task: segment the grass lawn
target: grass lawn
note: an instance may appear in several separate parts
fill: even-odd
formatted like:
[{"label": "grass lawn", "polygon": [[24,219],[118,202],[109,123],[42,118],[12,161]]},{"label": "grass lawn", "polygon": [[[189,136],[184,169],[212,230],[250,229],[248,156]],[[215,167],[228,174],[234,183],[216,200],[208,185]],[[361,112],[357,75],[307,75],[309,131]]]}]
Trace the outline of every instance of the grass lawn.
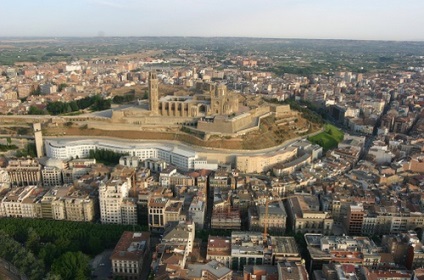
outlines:
[{"label": "grass lawn", "polygon": [[330,124],[326,124],[325,127],[325,131],[314,136],[308,138],[308,140],[323,147],[324,150],[326,151],[330,149],[335,148],[337,147],[338,143],[342,141],[345,134],[336,127]]}]

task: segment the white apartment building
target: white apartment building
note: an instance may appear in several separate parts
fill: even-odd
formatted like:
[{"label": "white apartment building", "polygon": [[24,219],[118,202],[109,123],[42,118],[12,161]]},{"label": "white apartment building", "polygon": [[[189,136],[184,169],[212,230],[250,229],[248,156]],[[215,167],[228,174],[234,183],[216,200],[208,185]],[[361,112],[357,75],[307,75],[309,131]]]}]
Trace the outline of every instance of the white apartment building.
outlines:
[{"label": "white apartment building", "polygon": [[1,201],[0,207],[3,207],[4,216],[9,217],[30,218],[34,218],[35,216],[33,209],[26,207],[22,208],[22,203],[26,198],[30,196],[33,190],[37,188],[36,186],[30,186],[26,187],[20,187],[13,190],[6,194],[4,198]]},{"label": "white apartment building", "polygon": [[94,139],[80,140],[64,139],[60,140],[54,139],[45,140],[46,154],[48,157],[62,159],[68,159],[77,157],[82,158],[88,158],[90,150],[103,149],[119,153],[126,154],[133,157],[138,157],[139,160],[154,159],[164,160],[166,163],[171,164],[182,170],[187,170],[194,169],[194,163],[198,156],[196,152],[186,147],[171,144],[153,143],[135,143],[133,142],[104,139]]},{"label": "white apartment building", "polygon": [[102,223],[120,224],[136,224],[137,220],[137,214],[135,210],[136,204],[132,205],[131,201],[127,199],[131,185],[131,181],[129,177],[125,180],[118,178],[113,178],[106,183],[102,183],[99,188],[100,219]]},{"label": "white apartment building", "polygon": [[136,225],[137,223],[137,199],[133,198],[125,198],[121,204],[121,210],[122,224],[132,225]]}]

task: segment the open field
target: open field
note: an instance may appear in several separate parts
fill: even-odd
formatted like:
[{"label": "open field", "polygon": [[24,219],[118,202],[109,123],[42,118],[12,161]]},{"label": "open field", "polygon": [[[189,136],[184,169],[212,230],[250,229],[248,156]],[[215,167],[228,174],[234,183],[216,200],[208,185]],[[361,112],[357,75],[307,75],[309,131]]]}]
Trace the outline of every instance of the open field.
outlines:
[{"label": "open field", "polygon": [[330,124],[326,124],[324,128],[325,128],[325,131],[314,136],[308,138],[308,140],[323,147],[324,150],[326,151],[333,148],[337,147],[338,143],[342,141],[344,136],[343,132],[341,131],[336,127]]}]

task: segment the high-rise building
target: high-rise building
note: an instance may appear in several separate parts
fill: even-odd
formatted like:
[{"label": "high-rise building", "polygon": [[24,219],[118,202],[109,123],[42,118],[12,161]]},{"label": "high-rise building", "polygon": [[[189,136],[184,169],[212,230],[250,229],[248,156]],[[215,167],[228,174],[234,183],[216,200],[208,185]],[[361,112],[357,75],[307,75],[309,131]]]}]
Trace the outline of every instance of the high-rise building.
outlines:
[{"label": "high-rise building", "polygon": [[131,188],[131,177],[127,177],[125,180],[119,177],[115,177],[110,180],[105,184],[103,182],[99,189],[100,216],[102,223],[121,224],[136,224],[137,220],[136,201],[128,199],[129,191]]},{"label": "high-rise building", "polygon": [[344,218],[345,224],[345,229],[348,235],[358,236],[362,234],[362,229],[364,217],[365,214],[364,209],[362,205],[350,205],[348,209],[347,216],[345,220]]}]

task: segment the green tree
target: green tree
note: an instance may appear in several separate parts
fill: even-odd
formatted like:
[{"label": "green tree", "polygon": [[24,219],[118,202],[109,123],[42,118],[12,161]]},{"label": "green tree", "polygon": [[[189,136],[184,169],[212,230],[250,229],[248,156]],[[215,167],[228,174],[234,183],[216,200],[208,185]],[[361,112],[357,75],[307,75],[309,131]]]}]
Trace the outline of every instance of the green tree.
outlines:
[{"label": "green tree", "polygon": [[14,240],[11,236],[7,234],[3,231],[0,231],[0,238],[1,242],[0,251],[0,257],[12,263],[20,272],[24,274],[30,279],[41,279],[44,274],[44,264],[42,260],[36,259],[33,253],[28,250],[24,247],[22,247],[20,243]]},{"label": "green tree", "polygon": [[76,101],[72,101],[69,103],[72,111],[78,111],[79,109],[79,108]]},{"label": "green tree", "polygon": [[77,252],[68,252],[64,254],[57,259],[53,262],[51,272],[55,274],[60,275],[62,279],[66,280],[83,279],[87,279],[90,273],[89,262],[90,258],[79,251]]},{"label": "green tree", "polygon": [[43,246],[42,247],[39,252],[38,257],[43,260],[45,264],[47,269],[50,269],[51,265],[53,264],[54,260],[60,256],[60,252],[55,244],[53,244],[49,242]]},{"label": "green tree", "polygon": [[28,109],[28,114],[31,115],[44,115],[47,113],[44,110],[40,109],[35,106],[30,106],[29,111]]},{"label": "green tree", "polygon": [[26,248],[32,252],[37,255],[39,251],[40,248],[39,247],[40,237],[36,231],[32,228],[29,228],[28,231],[27,240],[25,246],[26,244]]},{"label": "green tree", "polygon": [[63,279],[59,276],[61,275],[57,275],[52,273],[48,273],[44,279],[45,280],[61,280]]},{"label": "green tree", "polygon": [[11,137],[7,137],[6,139],[8,147],[9,146],[10,146],[12,142]]}]

